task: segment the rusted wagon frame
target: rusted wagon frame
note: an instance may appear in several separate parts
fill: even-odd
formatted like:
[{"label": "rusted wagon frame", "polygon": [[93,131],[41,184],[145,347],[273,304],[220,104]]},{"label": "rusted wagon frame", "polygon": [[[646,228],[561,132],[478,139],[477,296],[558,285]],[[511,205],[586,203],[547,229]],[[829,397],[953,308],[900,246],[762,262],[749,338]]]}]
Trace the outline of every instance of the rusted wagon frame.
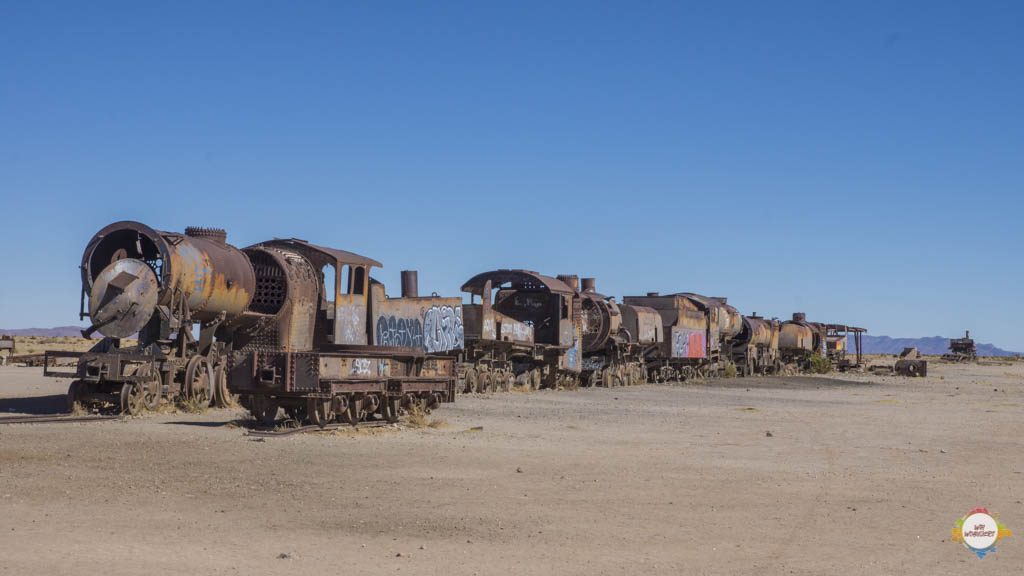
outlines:
[{"label": "rusted wagon frame", "polygon": [[79,368],[77,365],[75,371],[71,372],[64,370],[55,370],[51,368],[56,367],[56,363],[50,360],[65,359],[72,359],[79,360],[86,352],[62,351],[46,351],[44,354],[44,376],[58,378],[73,378],[77,376]]}]

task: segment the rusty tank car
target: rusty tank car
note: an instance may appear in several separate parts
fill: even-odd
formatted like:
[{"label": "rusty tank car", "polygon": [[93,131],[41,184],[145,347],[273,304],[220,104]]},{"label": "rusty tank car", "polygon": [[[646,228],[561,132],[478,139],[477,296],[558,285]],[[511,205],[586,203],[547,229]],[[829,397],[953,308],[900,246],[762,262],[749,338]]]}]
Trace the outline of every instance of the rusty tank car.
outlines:
[{"label": "rusty tank car", "polygon": [[462,291],[469,294],[470,302],[463,306],[465,349],[461,388],[468,393],[510,389],[514,384],[535,388],[572,388],[579,385],[582,359],[581,305],[576,290],[559,279],[526,270],[500,269],[478,274],[463,284]]},{"label": "rusty tank car", "polygon": [[779,355],[779,346],[780,324],[778,320],[761,318],[755,314],[751,316],[742,316],[742,327],[740,331],[731,341],[730,356],[737,369],[738,375],[745,376],[756,374],[765,374],[778,373],[781,368],[781,361]]},{"label": "rusty tank car", "polygon": [[655,309],[660,316],[664,332],[664,341],[650,352],[646,360],[649,376],[654,381],[668,381],[710,376],[719,374],[729,360],[727,352],[733,339],[742,329],[742,318],[735,308],[727,304],[724,298],[708,297],[692,293],[679,293],[664,295],[650,291],[646,296],[627,296],[622,300],[627,304]]},{"label": "rusty tank car", "polygon": [[[226,327],[246,310],[255,291],[256,280],[246,255],[226,242],[226,233],[219,229],[191,227],[180,233],[158,231],[138,222],[121,221],[102,228],[88,243],[81,261],[82,287],[79,318],[90,318],[91,326],[82,333],[86,338],[97,332],[104,337],[87,353],[47,352],[45,375],[74,378],[68,390],[68,404],[113,404],[125,413],[136,414],[145,409],[155,409],[163,398],[186,397],[201,405],[230,403],[224,375]],[[69,373],[50,369],[52,358],[76,358],[76,371]],[[122,339],[137,337],[137,346],[122,346]]]},{"label": "rusty tank car", "polygon": [[800,368],[805,368],[814,354],[825,356],[826,352],[826,331],[823,324],[808,322],[804,313],[794,313],[791,320],[782,322],[779,335],[779,352],[781,361],[786,364],[794,365]]},{"label": "rusty tank car", "polygon": [[283,410],[291,418],[324,426],[335,421],[354,424],[369,419],[397,420],[401,410],[417,406],[427,410],[455,399],[456,353],[463,348],[464,334],[461,298],[418,297],[415,272],[403,272],[403,296],[387,297],[384,285],[371,278],[370,269],[382,266],[377,261],[350,252],[319,246],[297,239],[279,239],[244,248],[255,273],[256,288],[251,309],[238,319],[228,360],[228,387],[261,424],[271,425]]},{"label": "rusty tank car", "polygon": [[[582,278],[582,290],[577,293],[581,300],[583,361],[581,379],[586,385],[610,387],[641,384],[647,381],[645,360],[647,353],[657,347],[663,340],[663,328],[659,314],[652,308],[616,303],[614,299],[597,292],[595,278]],[[575,275],[558,276],[575,290],[579,281]]]}]

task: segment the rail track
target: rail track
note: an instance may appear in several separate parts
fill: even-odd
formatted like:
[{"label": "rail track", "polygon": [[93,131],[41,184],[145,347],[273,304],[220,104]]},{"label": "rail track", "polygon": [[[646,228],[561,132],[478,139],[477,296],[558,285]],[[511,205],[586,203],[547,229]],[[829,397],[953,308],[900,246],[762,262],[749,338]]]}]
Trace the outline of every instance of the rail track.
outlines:
[{"label": "rail track", "polygon": [[69,423],[99,421],[105,421],[119,419],[122,417],[115,415],[87,415],[57,414],[46,414],[44,415],[36,415],[18,416],[0,417],[0,425],[15,424],[54,423]]},{"label": "rail track", "polygon": [[392,422],[382,421],[361,422],[356,426],[346,423],[332,423],[322,427],[318,425],[306,425],[293,428],[287,428],[276,430],[268,430],[252,429],[247,432],[245,436],[260,438],[289,436],[312,432],[320,432],[338,430],[371,428],[382,427]]}]

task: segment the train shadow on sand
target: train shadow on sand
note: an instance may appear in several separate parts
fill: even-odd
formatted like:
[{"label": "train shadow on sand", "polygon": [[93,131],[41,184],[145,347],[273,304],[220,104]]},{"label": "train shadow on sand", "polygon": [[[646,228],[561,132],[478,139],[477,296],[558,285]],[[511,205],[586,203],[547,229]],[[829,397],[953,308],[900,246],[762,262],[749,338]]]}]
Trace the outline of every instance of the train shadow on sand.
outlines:
[{"label": "train shadow on sand", "polygon": [[883,385],[879,382],[847,380],[840,375],[832,377],[793,375],[794,376],[766,376],[735,378],[719,378],[681,384],[685,386],[701,386],[719,388],[770,389],[809,389],[832,388],[861,388]]},{"label": "train shadow on sand", "polygon": [[63,394],[57,394],[43,396],[7,398],[0,399],[0,412],[5,414],[9,413],[39,415],[46,415],[67,413],[68,407],[67,396]]}]

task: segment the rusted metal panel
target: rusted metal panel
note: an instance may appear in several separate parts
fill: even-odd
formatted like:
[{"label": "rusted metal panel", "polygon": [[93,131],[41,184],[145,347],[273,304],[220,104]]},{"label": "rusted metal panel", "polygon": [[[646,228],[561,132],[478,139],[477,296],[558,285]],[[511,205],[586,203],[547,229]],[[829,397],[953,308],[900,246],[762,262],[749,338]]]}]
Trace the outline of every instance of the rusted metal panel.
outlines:
[{"label": "rusted metal panel", "polygon": [[533,271],[523,270],[500,269],[495,271],[481,273],[464,283],[461,290],[468,293],[479,295],[483,293],[485,286],[488,282],[495,288],[499,288],[506,284],[517,290],[524,291],[547,291],[562,294],[574,294],[575,292],[572,288],[556,278],[543,275]]},{"label": "rusted metal panel", "polygon": [[372,306],[373,311],[374,341],[375,345],[417,349],[429,353],[440,353],[461,349],[465,340],[461,298],[428,297],[408,298],[388,298],[378,299],[375,291]]},{"label": "rusted metal panel", "polygon": [[319,267],[331,263],[338,263],[363,266],[369,268],[375,267],[380,268],[382,264],[373,259],[350,252],[333,248],[319,246],[297,238],[277,239],[261,243],[262,246],[274,246],[305,254],[310,258],[313,265]]},{"label": "rusted metal panel", "polygon": [[320,365],[320,377],[326,379],[373,379],[386,378],[392,375],[391,361],[387,358],[369,357],[342,357],[321,355],[319,359]]},{"label": "rusted metal panel", "polygon": [[[191,228],[184,234],[158,231],[138,222],[123,221],[109,225],[98,232],[88,244],[82,258],[83,292],[90,294],[90,315],[107,316],[100,309],[116,295],[133,292],[132,286],[147,279],[140,268],[151,269],[158,283],[156,302],[145,296],[149,291],[134,290],[137,303],[131,309],[133,315],[143,319],[151,317],[159,305],[193,321],[212,322],[219,318],[238,316],[247,309],[255,290],[255,279],[251,265],[243,253],[225,242],[226,233],[220,229]],[[126,337],[125,332],[139,330],[138,322],[118,322],[105,318],[98,323],[94,319],[94,329],[113,337]],[[121,261],[138,262],[138,269],[104,272]]]},{"label": "rusted metal panel", "polygon": [[707,340],[707,333],[704,329],[695,330],[687,328],[671,326],[670,351],[670,357],[675,358],[683,358],[702,359],[707,358],[708,345]]},{"label": "rusted metal panel", "polygon": [[[533,327],[523,322],[520,322],[508,316],[492,311],[491,315],[494,320],[492,324],[492,330],[496,331],[500,329],[500,340],[508,342],[533,343],[534,339],[534,332]],[[493,324],[497,324],[498,328],[493,328]]]},{"label": "rusted metal panel", "polygon": [[809,353],[814,352],[814,336],[812,328],[804,324],[791,321],[782,322],[779,335],[779,346],[780,350],[791,351],[803,351]]}]

